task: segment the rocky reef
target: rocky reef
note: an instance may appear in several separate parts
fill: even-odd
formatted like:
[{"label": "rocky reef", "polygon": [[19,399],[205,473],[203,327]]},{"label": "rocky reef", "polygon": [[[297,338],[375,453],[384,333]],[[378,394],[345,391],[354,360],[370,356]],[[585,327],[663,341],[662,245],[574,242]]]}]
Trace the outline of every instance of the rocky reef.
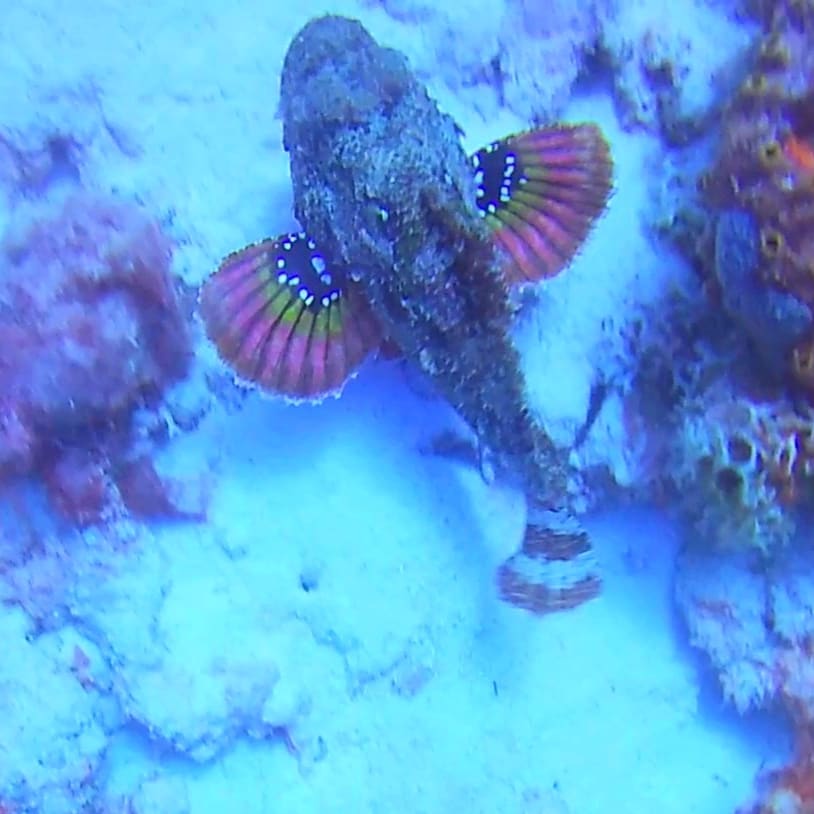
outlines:
[{"label": "rocky reef", "polygon": [[811,323],[814,304],[814,83],[811,78],[814,67],[814,8],[806,2],[777,5],[768,34],[761,41],[751,71],[727,108],[716,161],[701,180],[704,199],[716,216],[711,284],[720,291],[722,304],[752,340],[756,349],[772,366],[786,366],[796,382],[810,393],[814,387],[814,330]]},{"label": "rocky reef", "polygon": [[131,457],[132,423],[138,411],[157,403],[170,385],[182,378],[190,367],[192,348],[182,297],[171,272],[172,245],[155,221],[132,203],[82,192],[55,206],[44,205],[17,219],[0,244],[0,366],[3,385],[0,401],[0,480],[40,474],[55,508],[68,520],[84,525],[97,521],[120,499],[140,501],[159,480],[149,464]]},{"label": "rocky reef", "polygon": [[779,3],[771,10],[765,35],[757,42],[749,72],[727,105],[713,162],[698,180],[698,211],[686,220],[692,224],[689,253],[706,293],[707,327],[715,327],[691,338],[698,352],[692,363],[704,369],[684,391],[676,413],[676,428],[671,469],[680,485],[681,503],[700,537],[725,548],[754,547],[766,553],[791,541],[801,511],[810,504],[812,481],[812,377],[814,270],[814,88],[811,78],[814,37],[814,7],[808,3]]},{"label": "rocky reef", "polygon": [[[652,385],[663,373],[671,384],[663,401],[669,429],[665,471],[689,529],[677,576],[677,597],[693,643],[707,654],[726,697],[741,711],[782,707],[794,730],[794,750],[789,766],[765,772],[759,779],[757,801],[742,809],[743,814],[801,814],[814,810],[814,775],[812,669],[810,517],[814,504],[814,168],[814,4],[806,0],[761,4],[766,33],[757,42],[747,75],[725,109],[715,156],[698,184],[698,209],[684,220],[692,227],[679,238],[698,273],[705,296],[677,344],[682,350],[646,374]],[[664,346],[677,341],[674,328],[672,338],[652,343],[650,357],[666,359]]]}]

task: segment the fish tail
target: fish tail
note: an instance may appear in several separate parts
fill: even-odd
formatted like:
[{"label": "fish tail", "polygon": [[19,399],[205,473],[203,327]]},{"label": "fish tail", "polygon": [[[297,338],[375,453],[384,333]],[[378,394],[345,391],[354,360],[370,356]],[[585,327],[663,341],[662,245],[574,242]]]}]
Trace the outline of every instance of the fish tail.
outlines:
[{"label": "fish tail", "polygon": [[598,596],[601,590],[601,579],[589,535],[573,517],[532,505],[529,510],[523,541],[520,549],[498,567],[496,577],[498,594],[503,601],[537,615],[542,615],[576,607]]}]

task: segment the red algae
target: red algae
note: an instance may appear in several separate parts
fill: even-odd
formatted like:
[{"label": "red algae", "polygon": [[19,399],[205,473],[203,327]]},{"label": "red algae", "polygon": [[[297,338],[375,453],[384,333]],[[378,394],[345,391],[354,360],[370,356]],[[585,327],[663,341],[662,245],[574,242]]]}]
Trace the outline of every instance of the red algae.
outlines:
[{"label": "red algae", "polygon": [[108,460],[126,450],[131,418],[136,410],[158,402],[169,385],[186,375],[192,354],[188,322],[183,311],[179,290],[171,272],[172,244],[156,222],[135,204],[112,198],[80,193],[69,198],[58,208],[49,208],[13,224],[0,246],[0,477],[35,474],[44,477],[56,509],[69,520],[84,524],[102,517],[109,490],[106,472]]}]

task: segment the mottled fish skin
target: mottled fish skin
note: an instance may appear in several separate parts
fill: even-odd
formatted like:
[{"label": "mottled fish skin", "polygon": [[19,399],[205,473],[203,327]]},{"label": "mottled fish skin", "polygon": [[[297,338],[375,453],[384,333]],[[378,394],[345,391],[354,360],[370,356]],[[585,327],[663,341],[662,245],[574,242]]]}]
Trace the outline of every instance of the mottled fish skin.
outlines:
[{"label": "mottled fish skin", "polygon": [[488,227],[479,214],[471,162],[462,149],[454,121],[438,109],[398,52],[380,47],[357,21],[328,15],[309,22],[294,39],[286,55],[282,76],[280,109],[283,122],[285,148],[289,150],[296,216],[330,259],[361,285],[384,329],[408,357],[425,371],[498,459],[538,499],[562,500],[565,482],[563,458],[528,409],[519,356],[508,335],[513,312]]}]

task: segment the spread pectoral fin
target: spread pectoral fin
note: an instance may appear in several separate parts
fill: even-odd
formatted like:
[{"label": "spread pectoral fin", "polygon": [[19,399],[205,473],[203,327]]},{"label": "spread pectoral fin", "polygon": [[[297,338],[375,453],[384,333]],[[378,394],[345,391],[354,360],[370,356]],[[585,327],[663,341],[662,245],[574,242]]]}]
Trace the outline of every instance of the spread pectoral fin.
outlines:
[{"label": "spread pectoral fin", "polygon": [[366,301],[352,283],[327,266],[325,259],[306,235],[298,233],[251,245],[228,256],[201,288],[200,307],[207,334],[223,359],[242,378],[268,392],[296,399],[318,399],[332,392],[337,392],[381,341],[381,330]]},{"label": "spread pectoral fin", "polygon": [[531,283],[554,276],[567,266],[587,237],[593,225],[606,206],[612,189],[612,163],[608,144],[598,127],[592,124],[544,126],[499,140],[478,151],[472,158],[477,188],[477,205],[493,232],[495,240],[507,255],[506,278],[509,283]]}]

